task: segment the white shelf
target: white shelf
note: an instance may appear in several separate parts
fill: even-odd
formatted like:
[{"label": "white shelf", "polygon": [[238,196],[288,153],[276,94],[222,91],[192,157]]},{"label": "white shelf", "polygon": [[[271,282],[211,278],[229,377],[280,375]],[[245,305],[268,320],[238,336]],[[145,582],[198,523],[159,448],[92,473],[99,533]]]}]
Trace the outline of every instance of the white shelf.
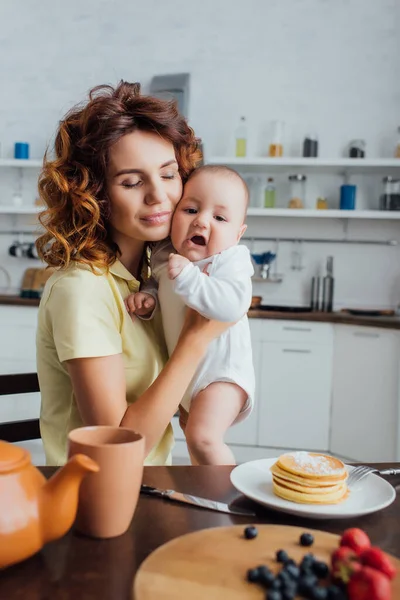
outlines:
[{"label": "white shelf", "polygon": [[0,159],[0,167],[8,167],[31,168],[41,168],[43,165],[43,160],[31,159]]},{"label": "white shelf", "polygon": [[304,218],[327,218],[350,219],[363,219],[386,220],[400,220],[400,211],[381,211],[359,210],[325,210],[293,209],[275,209],[253,208],[250,207],[247,212],[248,217],[258,216],[273,217]]},{"label": "white shelf", "polygon": [[24,206],[2,205],[0,204],[0,214],[36,214],[43,210],[44,207],[40,206]]},{"label": "white shelf", "polygon": [[340,158],[335,159],[288,157],[275,158],[251,157],[242,158],[232,157],[206,157],[206,164],[226,165],[244,172],[263,172],[267,173],[285,170],[298,170],[302,172],[314,172],[342,174],[347,173],[381,174],[386,175],[397,174],[400,178],[400,159],[390,158],[362,159]]}]

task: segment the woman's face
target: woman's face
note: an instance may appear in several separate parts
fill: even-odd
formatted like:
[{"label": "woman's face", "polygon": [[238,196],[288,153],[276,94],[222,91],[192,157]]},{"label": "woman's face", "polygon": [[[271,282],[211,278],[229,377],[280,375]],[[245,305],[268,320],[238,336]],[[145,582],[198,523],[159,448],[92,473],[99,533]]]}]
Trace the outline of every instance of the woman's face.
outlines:
[{"label": "woman's face", "polygon": [[107,175],[107,190],[111,203],[111,211],[110,222],[113,238],[118,243],[126,238],[142,241],[160,241],[169,235],[173,211],[182,194],[182,183],[173,145],[155,133],[138,130],[123,137],[110,148]]}]

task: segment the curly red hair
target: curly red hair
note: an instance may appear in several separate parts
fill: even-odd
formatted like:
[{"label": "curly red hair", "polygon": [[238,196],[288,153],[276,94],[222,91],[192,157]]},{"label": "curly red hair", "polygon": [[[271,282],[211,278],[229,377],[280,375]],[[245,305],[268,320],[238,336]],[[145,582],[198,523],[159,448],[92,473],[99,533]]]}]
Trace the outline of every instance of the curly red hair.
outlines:
[{"label": "curly red hair", "polygon": [[39,220],[46,230],[35,242],[40,258],[52,267],[66,267],[73,261],[88,264],[92,267],[108,267],[117,259],[118,249],[110,237],[107,226],[110,207],[106,191],[106,170],[109,148],[125,135],[136,130],[156,131],[159,135],[173,144],[181,176],[184,183],[201,158],[198,140],[184,118],[178,111],[175,101],[167,101],[140,94],[140,84],[121,81],[115,88],[108,85],[97,86],[90,91],[88,104],[75,106],[60,123],[55,140],[55,160],[49,160],[46,152],[38,185],[40,197],[47,207],[39,216]]}]

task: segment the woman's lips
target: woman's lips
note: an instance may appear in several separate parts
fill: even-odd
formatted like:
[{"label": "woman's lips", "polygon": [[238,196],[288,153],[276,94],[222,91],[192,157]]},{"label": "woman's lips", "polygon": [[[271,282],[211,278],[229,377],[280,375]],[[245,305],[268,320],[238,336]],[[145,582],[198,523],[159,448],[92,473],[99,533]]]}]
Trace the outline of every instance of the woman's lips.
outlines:
[{"label": "woman's lips", "polygon": [[141,221],[142,221],[147,225],[154,226],[163,224],[169,221],[172,213],[172,211],[166,211],[162,212],[151,214],[141,217]]}]

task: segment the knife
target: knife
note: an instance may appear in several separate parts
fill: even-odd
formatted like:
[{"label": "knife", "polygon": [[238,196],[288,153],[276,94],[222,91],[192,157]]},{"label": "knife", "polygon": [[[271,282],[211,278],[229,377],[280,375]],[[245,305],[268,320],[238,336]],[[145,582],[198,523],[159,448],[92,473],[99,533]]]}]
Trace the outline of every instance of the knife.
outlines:
[{"label": "knife", "polygon": [[140,492],[144,494],[163,498],[196,506],[200,508],[236,515],[252,517],[257,516],[252,511],[238,507],[230,508],[228,504],[196,496],[185,494],[172,490],[163,490],[150,486],[142,484]]}]

